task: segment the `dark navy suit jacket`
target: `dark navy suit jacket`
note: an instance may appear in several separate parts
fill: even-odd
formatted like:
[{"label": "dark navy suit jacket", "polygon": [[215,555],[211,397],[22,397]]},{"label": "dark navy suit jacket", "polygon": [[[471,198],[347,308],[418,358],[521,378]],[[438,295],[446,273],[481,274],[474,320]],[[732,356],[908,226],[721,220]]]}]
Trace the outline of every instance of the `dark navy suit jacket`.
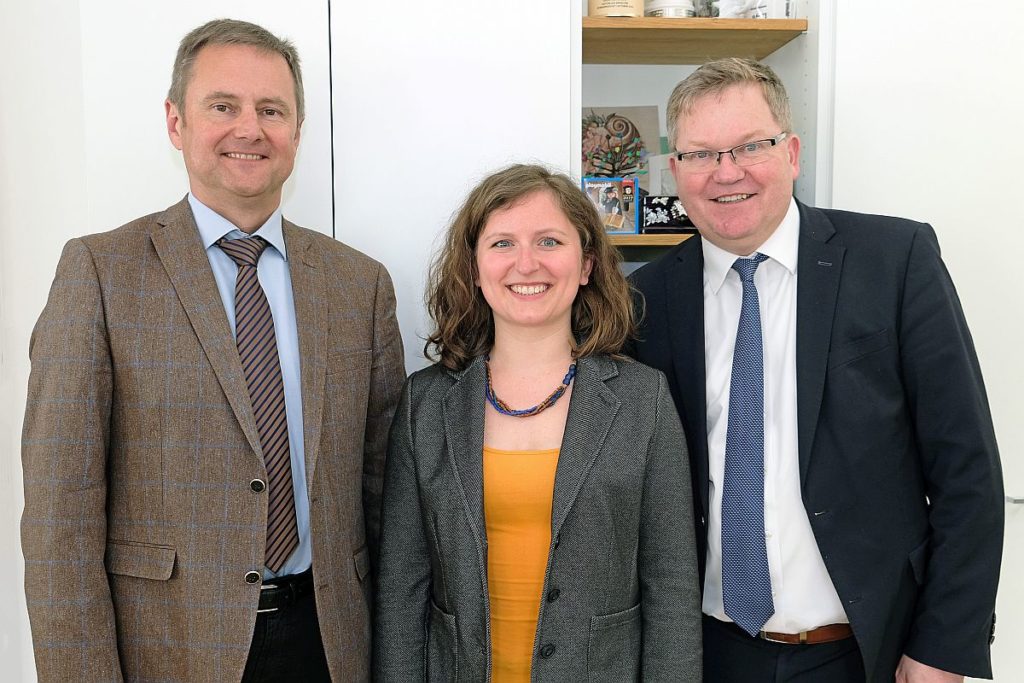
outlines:
[{"label": "dark navy suit jacket", "polygon": [[[799,464],[804,505],[823,559],[848,615],[865,664],[868,681],[890,681],[901,653],[942,669],[979,677],[991,677],[989,648],[1003,537],[1003,488],[997,448],[979,365],[961,306],[930,225],[900,219],[800,206],[797,306],[797,377]],[[703,259],[700,239],[693,237],[635,273],[632,281],[647,302],[633,356],[665,372],[685,429],[691,460],[701,576],[705,554],[708,484],[703,307]]]}]

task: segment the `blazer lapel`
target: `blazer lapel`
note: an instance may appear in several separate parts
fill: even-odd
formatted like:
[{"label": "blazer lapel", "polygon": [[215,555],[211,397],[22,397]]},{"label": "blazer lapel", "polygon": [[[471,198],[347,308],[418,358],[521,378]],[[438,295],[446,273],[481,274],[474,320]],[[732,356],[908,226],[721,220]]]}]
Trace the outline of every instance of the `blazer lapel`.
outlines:
[{"label": "blazer lapel", "polygon": [[486,549],[486,536],[483,505],[483,441],[485,378],[485,369],[483,359],[478,357],[464,371],[455,374],[456,380],[445,396],[442,408],[444,426],[449,460],[454,470],[476,534],[482,548]]},{"label": "blazer lapel", "polygon": [[301,381],[304,443],[307,489],[312,490],[321,434],[326,368],[326,353],[328,330],[328,318],[326,286],[322,257],[311,236],[286,220],[283,225],[298,333]]},{"label": "blazer lapel", "polygon": [[665,283],[664,301],[668,304],[666,311],[652,313],[667,316],[669,327],[676,384],[682,403],[681,419],[692,452],[691,457],[703,511],[707,516],[709,471],[708,460],[706,414],[703,283],[703,255],[700,238],[696,235],[685,242],[670,267]]},{"label": "blazer lapel", "polygon": [[600,451],[620,405],[618,398],[605,384],[606,380],[619,374],[615,365],[611,360],[599,357],[586,357],[578,360],[576,375],[556,470],[552,507],[552,544],[556,539],[585,479]]},{"label": "blazer lapel", "polygon": [[801,484],[806,480],[820,409],[825,380],[830,343],[845,249],[840,243],[829,243],[835,234],[835,230],[824,214],[813,208],[798,203],[800,214],[800,231],[797,272],[797,364],[798,438]]},{"label": "blazer lapel", "polygon": [[152,233],[151,239],[191,324],[236,417],[254,453],[262,460],[262,452],[247,387],[244,379],[236,345],[228,322],[214,277],[189,205],[186,199],[166,210],[157,220],[161,227]]}]

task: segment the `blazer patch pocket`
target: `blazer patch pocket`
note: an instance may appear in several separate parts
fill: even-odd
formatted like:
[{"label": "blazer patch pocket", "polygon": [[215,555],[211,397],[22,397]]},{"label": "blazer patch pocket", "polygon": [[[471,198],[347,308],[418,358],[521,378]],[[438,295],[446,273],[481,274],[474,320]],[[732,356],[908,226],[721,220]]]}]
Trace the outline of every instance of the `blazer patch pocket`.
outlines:
[{"label": "blazer patch pocket", "polygon": [[107,573],[153,580],[168,580],[172,575],[177,551],[172,547],[136,542],[113,540],[108,540],[106,548],[105,565]]},{"label": "blazer patch pocket", "polygon": [[616,682],[630,680],[639,680],[640,671],[641,633],[641,606],[639,603],[629,609],[611,614],[592,617],[588,648],[588,677],[591,682]]},{"label": "blazer patch pocket", "polygon": [[888,327],[875,333],[850,341],[840,344],[830,350],[828,365],[830,370],[853,362],[861,358],[889,347],[893,343],[891,331]]}]

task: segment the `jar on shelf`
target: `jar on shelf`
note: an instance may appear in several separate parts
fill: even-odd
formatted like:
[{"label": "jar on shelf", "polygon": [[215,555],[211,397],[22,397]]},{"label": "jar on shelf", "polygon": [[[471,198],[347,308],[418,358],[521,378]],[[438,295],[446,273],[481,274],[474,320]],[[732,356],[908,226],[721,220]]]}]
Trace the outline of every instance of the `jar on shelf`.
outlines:
[{"label": "jar on shelf", "polygon": [[644,0],[588,0],[588,15],[600,17],[640,17],[644,16]]},{"label": "jar on shelf", "polygon": [[693,0],[646,0],[644,4],[644,15],[650,17],[691,17],[695,16],[695,8]]}]

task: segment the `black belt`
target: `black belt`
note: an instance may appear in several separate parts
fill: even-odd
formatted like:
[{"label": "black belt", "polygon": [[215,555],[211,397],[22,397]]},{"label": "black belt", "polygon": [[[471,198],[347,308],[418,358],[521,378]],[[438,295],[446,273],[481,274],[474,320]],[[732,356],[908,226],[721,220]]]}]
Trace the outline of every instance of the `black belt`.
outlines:
[{"label": "black belt", "polygon": [[292,604],[302,597],[313,592],[313,578],[312,569],[310,568],[299,574],[265,579],[261,587],[258,609],[258,613],[264,613],[275,612]]}]

